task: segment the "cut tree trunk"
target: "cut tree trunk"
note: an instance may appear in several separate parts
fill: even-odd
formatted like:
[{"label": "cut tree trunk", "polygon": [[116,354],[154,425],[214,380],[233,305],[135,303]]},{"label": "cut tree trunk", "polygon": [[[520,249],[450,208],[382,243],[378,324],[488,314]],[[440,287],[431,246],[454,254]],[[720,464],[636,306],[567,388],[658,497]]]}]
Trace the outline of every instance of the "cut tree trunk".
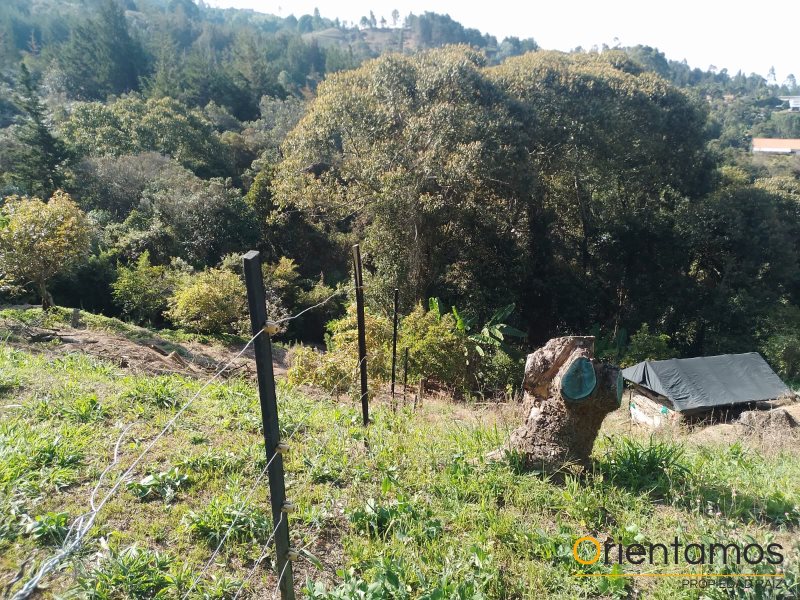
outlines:
[{"label": "cut tree trunk", "polygon": [[499,458],[509,451],[521,458],[525,469],[552,473],[570,464],[589,465],[589,458],[600,427],[605,416],[621,405],[620,368],[593,359],[594,337],[571,336],[552,339],[543,347],[528,356],[525,369],[523,409],[525,417],[523,424],[512,433],[505,447],[490,454],[490,458]]}]

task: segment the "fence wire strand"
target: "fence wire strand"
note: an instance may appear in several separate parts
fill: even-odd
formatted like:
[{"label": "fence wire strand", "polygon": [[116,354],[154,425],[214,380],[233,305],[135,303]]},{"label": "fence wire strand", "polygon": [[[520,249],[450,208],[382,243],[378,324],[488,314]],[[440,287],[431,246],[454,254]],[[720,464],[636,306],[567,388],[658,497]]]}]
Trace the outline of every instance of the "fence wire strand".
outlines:
[{"label": "fence wire strand", "polygon": [[255,562],[248,575],[242,582],[232,600],[237,600],[237,599],[255,573],[258,567],[268,555],[270,545],[275,535],[283,520],[284,515],[282,512],[279,520],[270,536],[263,546],[261,555]]},{"label": "fence wire strand", "polygon": [[336,297],[352,290],[356,288],[353,284],[339,289],[322,301],[301,311],[293,316],[283,318],[272,322],[276,325],[291,321],[298,318],[304,314],[310,311],[323,306]]},{"label": "fence wire strand", "polygon": [[[60,564],[80,547],[86,535],[91,528],[98,514],[108,501],[112,498],[142,460],[171,428],[182,414],[189,408],[205,389],[215,381],[237,360],[241,357],[263,331],[263,329],[250,338],[243,348],[208,380],[203,385],[171,418],[163,428],[138,456],[101,500],[99,504],[95,505],[96,496],[103,478],[118,461],[119,457],[119,448],[123,439],[132,425],[123,430],[116,442],[113,461],[102,473],[90,496],[90,502],[91,510],[77,517],[70,527],[60,550],[42,564],[37,572],[12,596],[11,600],[26,600],[37,588],[42,579],[55,570]],[[74,539],[69,538],[74,533]]]},{"label": "fence wire strand", "polygon": [[[262,552],[259,558],[254,565],[246,578],[242,581],[233,600],[237,599],[255,573],[256,569],[263,561],[269,553],[269,547],[284,517],[282,512],[279,520],[275,527],[271,536],[262,547]],[[334,385],[332,389],[322,400],[333,400],[335,391],[342,382],[349,378],[354,380],[351,384],[350,389],[355,383],[355,378],[361,363],[370,357],[366,356],[355,365],[352,373],[349,373],[340,378]],[[300,423],[293,427],[293,431],[285,441],[288,445],[296,435],[308,421],[312,413],[312,411],[308,411]],[[278,589],[286,570],[287,566],[290,561],[287,559],[278,581]],[[278,454],[276,453],[270,461],[270,464]],[[313,411],[315,415],[317,411]],[[303,549],[309,545],[307,544]]]},{"label": "fence wire strand", "polygon": [[[210,557],[201,571],[194,579],[192,585],[182,597],[182,600],[185,600],[194,589],[201,578],[207,571],[219,553],[239,519],[241,512],[237,511],[232,521],[226,530],[223,536]],[[250,499],[254,493],[258,485],[266,474],[272,462],[278,454],[277,451],[267,463],[251,487],[243,501],[245,505]]]},{"label": "fence wire strand", "polygon": [[[130,477],[134,470],[144,458],[167,433],[187,409],[196,401],[199,396],[248,350],[258,336],[265,332],[262,329],[250,338],[241,350],[202,385],[200,389],[174,414],[162,429],[119,477],[117,481],[97,504],[96,499],[106,475],[118,464],[120,447],[128,432],[136,423],[131,423],[122,432],[116,441],[112,461],[102,472],[91,493],[89,500],[90,510],[78,516],[70,526],[61,549],[42,564],[34,575],[12,596],[10,600],[27,600],[37,589],[41,580],[56,570],[61,563],[79,549],[101,510],[118,491],[122,484]],[[334,298],[355,289],[354,284],[339,289],[323,300],[291,316],[268,322],[276,325],[290,322],[313,310],[324,306]],[[185,600],[195,588],[200,579],[208,570],[236,524],[238,513],[199,575],[194,579],[191,587],[181,598]],[[259,564],[265,559],[272,541],[283,520],[283,513],[264,546],[262,554],[238,590],[234,600],[239,596],[245,585],[252,577]],[[330,400],[337,394],[338,386],[349,377],[354,378],[362,362],[368,360],[366,356],[356,364],[352,374],[343,376],[333,387],[327,396]],[[248,501],[263,478],[272,462],[280,454],[276,452],[263,469],[244,500]],[[310,410],[299,425],[295,426],[286,443],[290,442],[297,432],[304,426],[311,414]],[[289,563],[288,558],[281,572],[273,597],[277,594]],[[30,561],[28,558],[21,568]]]}]

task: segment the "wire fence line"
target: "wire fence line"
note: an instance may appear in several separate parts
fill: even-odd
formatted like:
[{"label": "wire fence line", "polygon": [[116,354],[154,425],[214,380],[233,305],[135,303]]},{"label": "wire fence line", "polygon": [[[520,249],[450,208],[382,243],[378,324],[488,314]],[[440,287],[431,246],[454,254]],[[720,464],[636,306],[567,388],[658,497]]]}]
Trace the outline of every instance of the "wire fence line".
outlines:
[{"label": "wire fence line", "polygon": [[[11,600],[26,600],[35,591],[42,579],[54,571],[60,564],[80,547],[100,511],[115,494],[132,473],[134,469],[171,428],[179,418],[209,386],[215,381],[237,360],[241,357],[263,331],[263,329],[250,338],[242,349],[210,378],[203,385],[170,419],[162,429],[137,457],[100,501],[95,505],[96,495],[104,477],[119,460],[119,448],[130,426],[123,431],[117,440],[112,463],[102,473],[90,496],[90,511],[77,517],[70,527],[60,550],[42,564],[36,573],[12,596]],[[74,534],[74,539],[69,538]]]},{"label": "wire fence line", "polygon": [[[186,600],[191,592],[194,590],[198,582],[207,571],[219,553],[238,521],[241,511],[236,511],[234,518],[226,530],[219,543],[201,571],[194,579],[191,586],[182,597],[182,600]],[[279,454],[276,452],[270,460],[266,464],[253,484],[244,500],[245,505],[250,500],[258,485],[266,474],[270,465]]]},{"label": "wire fence line", "polygon": [[257,569],[267,556],[269,552],[269,548],[274,537],[283,520],[284,513],[281,513],[279,520],[268,539],[262,548],[262,553],[256,561],[245,579],[243,580],[234,596],[233,600],[237,600],[237,599],[255,573]]},{"label": "wire fence line", "polygon": [[355,289],[355,285],[351,285],[341,288],[320,302],[301,311],[293,316],[287,317],[271,322],[276,325],[291,321],[298,318],[304,314],[310,311],[323,306],[336,297],[350,291]]},{"label": "wire fence line", "polygon": [[[239,586],[233,600],[237,599],[254,575],[258,567],[265,559],[269,553],[270,547],[278,528],[281,524],[285,513],[281,513],[279,520],[276,524],[271,535],[262,547],[260,556],[255,562],[247,576]],[[344,375],[336,382],[332,390],[321,400],[333,400],[335,391],[342,382],[349,378],[353,380],[350,387],[352,388],[359,368],[362,362],[369,357],[366,357],[358,362],[352,372]],[[308,410],[299,424],[293,426],[293,430],[284,443],[289,444],[295,436],[309,420],[311,415],[316,413]],[[277,582],[276,589],[278,591],[286,570],[286,565],[284,565]],[[266,469],[278,454],[276,452],[267,464]],[[211,564],[211,560],[207,563],[206,568]],[[186,600],[186,595],[181,599]]]},{"label": "wire fence line", "polygon": [[[145,457],[170,430],[177,421],[211,384],[221,377],[236,361],[240,359],[262,333],[268,332],[268,326],[286,323],[296,319],[312,310],[322,307],[336,297],[355,289],[354,284],[339,289],[321,301],[291,316],[274,321],[268,321],[265,326],[251,337],[236,355],[215,372],[173,416],[120,476],[108,492],[97,503],[97,497],[103,482],[110,471],[118,464],[121,445],[129,431],[136,423],[129,424],[118,437],[114,445],[112,460],[101,473],[89,497],[90,510],[76,517],[71,524],[59,551],[43,562],[38,569],[11,598],[11,600],[27,600],[36,590],[43,579],[54,572],[60,565],[80,548],[101,510],[115,495]],[[194,579],[192,585],[181,599],[185,600],[212,564],[234,527],[239,515],[237,515],[227,529],[223,537],[199,575]],[[249,500],[271,464],[279,454],[277,451],[264,467],[245,499],[245,503]],[[362,362],[368,360],[366,356],[356,364],[352,374],[345,375],[336,383],[328,395],[332,399],[339,385],[349,377],[354,378]],[[309,411],[301,423],[295,427],[287,440],[287,444],[307,421],[312,411]],[[264,547],[265,554],[278,529],[283,519],[283,513]],[[33,558],[27,558],[20,567],[20,574],[24,573],[25,567]],[[289,562],[287,561],[278,579],[279,587]],[[7,593],[12,585],[21,579],[22,575],[10,584]],[[256,563],[256,567],[265,558],[264,554]],[[246,581],[253,577],[251,572]],[[244,582],[237,595],[244,588]]]}]

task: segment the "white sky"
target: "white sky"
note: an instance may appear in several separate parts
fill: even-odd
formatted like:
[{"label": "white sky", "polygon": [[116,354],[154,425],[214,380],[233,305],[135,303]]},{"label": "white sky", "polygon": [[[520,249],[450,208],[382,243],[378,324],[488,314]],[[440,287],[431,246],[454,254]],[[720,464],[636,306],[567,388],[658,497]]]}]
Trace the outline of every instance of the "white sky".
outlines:
[{"label": "white sky", "polygon": [[247,8],[283,16],[309,14],[318,6],[323,17],[358,22],[361,16],[374,12],[378,20],[384,15],[389,23],[391,12],[396,8],[402,16],[430,11],[449,15],[464,25],[496,36],[498,41],[507,36],[533,37],[542,48],[568,50],[578,46],[588,48],[605,43],[613,47],[617,41],[623,46],[644,44],[656,47],[673,60],[687,60],[691,66],[706,69],[712,64],[733,74],[740,69],[748,74],[754,72],[766,76],[770,66],[774,66],[779,84],[790,72],[800,78],[800,4],[795,0],[776,2],[736,0],[678,0],[654,2],[650,0],[560,0],[517,2],[506,0],[486,0],[474,3],[452,0],[352,0],[348,1],[296,0],[205,0],[212,6]]}]

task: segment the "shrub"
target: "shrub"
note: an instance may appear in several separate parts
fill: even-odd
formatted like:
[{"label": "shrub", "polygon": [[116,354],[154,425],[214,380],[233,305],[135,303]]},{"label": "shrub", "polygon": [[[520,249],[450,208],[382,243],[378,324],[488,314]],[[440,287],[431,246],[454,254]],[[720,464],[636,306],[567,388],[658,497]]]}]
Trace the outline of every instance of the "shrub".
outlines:
[{"label": "shrub", "polygon": [[626,354],[621,362],[622,366],[629,366],[645,360],[659,360],[671,358],[675,355],[675,351],[669,346],[671,339],[667,334],[651,333],[648,323],[644,323],[636,333],[631,336],[629,345]]},{"label": "shrub", "polygon": [[501,349],[495,349],[483,357],[479,366],[478,374],[482,388],[491,392],[502,392],[510,396],[518,389],[523,381],[525,358],[515,358]]},{"label": "shrub", "polygon": [[288,382],[292,385],[310,385],[317,386],[330,391],[340,392],[345,390],[353,383],[355,375],[354,367],[358,363],[354,361],[351,369],[346,368],[337,357],[319,352],[311,347],[303,346],[294,346],[290,351],[290,367],[287,374]]},{"label": "shrub", "polygon": [[245,332],[248,324],[245,286],[237,274],[221,269],[209,269],[186,280],[169,299],[169,309],[165,314],[177,325],[193,332],[217,334]]},{"label": "shrub", "polygon": [[435,310],[426,311],[419,303],[412,312],[403,319],[400,331],[398,355],[402,356],[405,349],[409,349],[409,380],[418,382],[421,378],[430,379],[462,390],[468,388],[468,366],[467,362],[468,352],[464,335],[458,330],[455,317],[449,313],[441,315]]},{"label": "shrub", "polygon": [[119,267],[117,280],[112,284],[112,294],[115,302],[125,315],[139,322],[153,322],[158,320],[163,312],[167,309],[168,299],[177,282],[176,275],[165,266],[151,266],[149,252],[145,251],[136,262],[133,267]]},{"label": "shrub", "polygon": [[89,251],[91,229],[87,217],[65,192],[57,191],[47,203],[35,198],[9,197],[0,209],[0,290],[6,284],[18,284],[22,286],[33,286],[42,299],[43,308],[49,308],[53,303],[47,287],[48,282],[58,274],[67,272],[85,258]]},{"label": "shrub", "polygon": [[[354,383],[358,375],[358,350],[356,308],[352,304],[344,318],[328,322],[326,340],[328,352],[322,354],[308,347],[297,347],[293,349],[291,365],[288,375],[289,383],[317,385],[332,391],[343,391]],[[367,347],[367,361],[368,375],[371,380],[386,381],[391,375],[391,351],[392,325],[390,319],[365,310],[365,320]]]},{"label": "shrub", "polygon": [[761,349],[766,359],[778,372],[785,380],[791,382],[796,385],[800,380],[800,335],[792,332],[788,332],[781,334],[772,335],[762,344]]}]

